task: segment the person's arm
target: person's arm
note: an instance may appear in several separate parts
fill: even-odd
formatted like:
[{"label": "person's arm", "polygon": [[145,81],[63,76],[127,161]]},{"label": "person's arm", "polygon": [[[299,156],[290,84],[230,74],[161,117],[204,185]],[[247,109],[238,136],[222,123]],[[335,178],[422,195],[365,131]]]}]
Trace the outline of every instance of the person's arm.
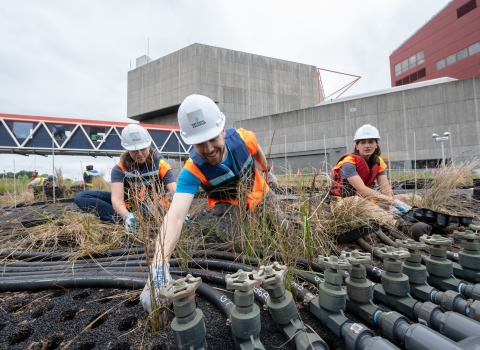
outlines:
[{"label": "person's arm", "polygon": [[268,181],[268,165],[266,157],[263,151],[259,145],[258,148],[257,152],[254,157],[255,160],[260,167],[263,173],[263,176],[266,182]]},{"label": "person's arm", "polygon": [[125,205],[124,200],[124,186],[123,182],[115,182],[111,184],[111,197],[113,209],[114,209],[116,213],[123,217],[128,211]]},{"label": "person's arm", "polygon": [[32,183],[28,183],[30,184],[27,184],[26,189],[27,190],[28,190],[32,187]]},{"label": "person's arm", "polygon": [[164,218],[163,222],[156,240],[155,249],[155,253],[152,264],[167,264],[180,237],[181,230],[187,214],[194,197],[194,194],[184,193],[175,193],[172,202],[168,211]]},{"label": "person's arm", "polygon": [[168,184],[167,183],[166,188],[172,197],[172,199],[175,193],[176,187],[176,182],[173,182]]},{"label": "person's arm", "polygon": [[382,194],[391,198],[395,197],[394,196],[392,189],[389,183],[387,175],[379,175],[378,177],[377,175],[377,180],[379,187],[380,191]]},{"label": "person's arm", "polygon": [[359,195],[365,198],[370,198],[391,204],[393,200],[393,196],[388,196],[366,186],[363,181],[359,175],[353,175],[355,176],[348,177],[347,180],[355,189]]}]

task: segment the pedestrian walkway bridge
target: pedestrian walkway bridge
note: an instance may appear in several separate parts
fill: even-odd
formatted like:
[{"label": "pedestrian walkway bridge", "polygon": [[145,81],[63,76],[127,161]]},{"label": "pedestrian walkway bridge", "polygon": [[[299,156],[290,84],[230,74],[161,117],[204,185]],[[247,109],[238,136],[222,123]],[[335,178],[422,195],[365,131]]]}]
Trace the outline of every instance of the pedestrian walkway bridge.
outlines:
[{"label": "pedestrian walkway bridge", "polygon": [[[106,156],[110,157],[118,156],[125,151],[121,146],[120,136],[123,128],[129,124],[125,122],[104,121],[80,119],[56,118],[52,117],[6,114],[0,114],[0,154],[42,155],[46,156],[55,153],[55,155],[92,156]],[[185,157],[191,146],[184,144],[179,135],[179,127],[148,124],[139,124],[148,130],[152,138],[152,146],[165,155],[172,157],[178,156]]]}]

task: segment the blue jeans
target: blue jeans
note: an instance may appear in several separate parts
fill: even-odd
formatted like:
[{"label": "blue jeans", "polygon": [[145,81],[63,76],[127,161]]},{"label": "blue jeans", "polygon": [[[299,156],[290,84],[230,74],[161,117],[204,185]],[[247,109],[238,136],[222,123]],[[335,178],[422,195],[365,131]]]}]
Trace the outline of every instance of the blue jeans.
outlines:
[{"label": "blue jeans", "polygon": [[120,218],[113,208],[111,200],[111,192],[105,191],[99,191],[96,190],[92,191],[86,191],[78,193],[73,200],[78,207],[86,212],[94,213],[99,216],[103,220],[117,222]]}]

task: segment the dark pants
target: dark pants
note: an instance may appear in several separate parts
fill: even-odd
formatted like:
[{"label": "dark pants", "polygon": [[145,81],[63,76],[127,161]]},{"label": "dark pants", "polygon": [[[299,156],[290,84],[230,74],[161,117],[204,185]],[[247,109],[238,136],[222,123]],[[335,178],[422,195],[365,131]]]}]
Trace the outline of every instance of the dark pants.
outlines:
[{"label": "dark pants", "polygon": [[120,219],[117,214],[113,208],[111,200],[111,192],[105,191],[85,191],[77,194],[74,199],[75,204],[81,209],[87,212],[94,213],[98,215],[102,220],[115,222]]},{"label": "dark pants", "polygon": [[[213,213],[216,219],[215,230],[216,235],[222,239],[229,241],[237,239],[242,236],[241,235],[242,224],[245,219],[246,221],[248,216],[252,215],[248,209],[246,212],[247,217],[243,218],[240,219],[240,211],[239,207],[228,203],[220,202],[215,205],[213,209]],[[273,191],[269,191],[265,198],[265,204],[268,211],[268,218],[269,224],[273,227],[284,227],[285,216],[280,208],[276,197],[273,193]],[[263,209],[262,210],[263,203],[262,203],[255,209],[256,213],[261,213]]]}]

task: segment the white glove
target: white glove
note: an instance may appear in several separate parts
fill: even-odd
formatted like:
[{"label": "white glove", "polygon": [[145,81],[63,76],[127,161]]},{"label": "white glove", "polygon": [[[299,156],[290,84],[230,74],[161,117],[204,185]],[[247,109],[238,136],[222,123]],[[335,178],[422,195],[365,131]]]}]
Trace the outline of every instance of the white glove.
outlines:
[{"label": "white glove", "polygon": [[129,232],[135,232],[138,228],[139,225],[138,224],[133,214],[129,212],[128,212],[123,216],[124,226]]},{"label": "white glove", "polygon": [[389,206],[389,212],[394,215],[402,216],[403,215],[401,211],[399,211],[396,207],[392,206]]},{"label": "white glove", "polygon": [[413,207],[397,199],[396,199],[392,202],[391,206],[396,208],[402,215],[406,213]]},{"label": "white glove", "polygon": [[187,214],[185,220],[185,222],[184,223],[187,228],[191,223],[193,219],[191,215],[189,214]]},{"label": "white glove", "polygon": [[[150,275],[153,279],[154,291],[153,289],[153,294],[150,289],[150,277],[149,277],[145,286],[140,296],[140,301],[144,308],[150,313],[154,311],[154,307],[160,305],[159,300],[159,294],[160,290],[166,286],[171,280],[171,276],[169,270],[170,266],[168,263],[164,265],[160,264],[159,265],[153,264],[150,267]],[[151,304],[153,300],[155,303]]]}]

